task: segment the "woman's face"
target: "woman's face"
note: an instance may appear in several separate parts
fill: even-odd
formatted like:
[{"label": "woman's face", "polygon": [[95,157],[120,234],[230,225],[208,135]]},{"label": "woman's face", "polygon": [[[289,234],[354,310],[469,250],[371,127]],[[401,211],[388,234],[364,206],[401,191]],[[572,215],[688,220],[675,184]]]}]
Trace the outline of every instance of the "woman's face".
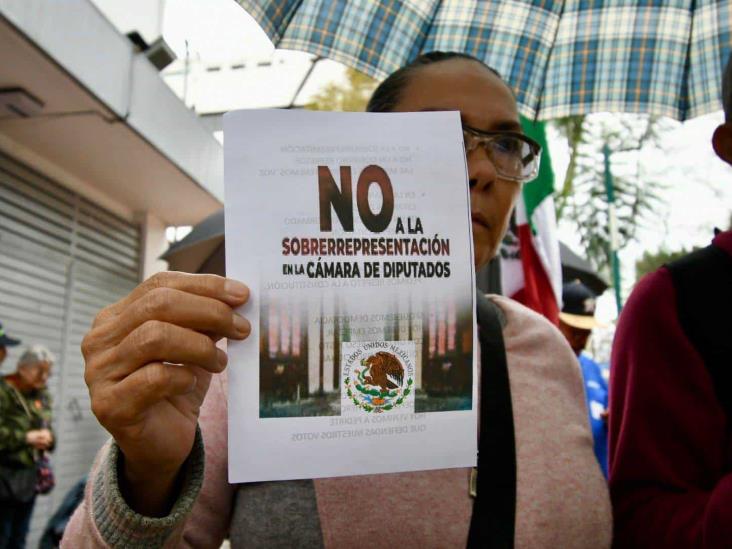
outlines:
[{"label": "woman's face", "polygon": [[[522,131],[515,100],[507,85],[499,78],[477,62],[463,59],[452,59],[423,67],[413,72],[394,111],[407,112],[445,110],[459,110],[464,124],[483,131]],[[476,267],[481,267],[495,256],[508,225],[513,207],[521,189],[521,184],[500,178],[483,148],[479,147],[468,154],[467,161],[470,186],[472,225]]]},{"label": "woman's face", "polygon": [[48,362],[36,362],[38,363],[24,365],[18,369],[18,373],[25,385],[35,390],[39,390],[45,388],[50,374],[51,366]]}]

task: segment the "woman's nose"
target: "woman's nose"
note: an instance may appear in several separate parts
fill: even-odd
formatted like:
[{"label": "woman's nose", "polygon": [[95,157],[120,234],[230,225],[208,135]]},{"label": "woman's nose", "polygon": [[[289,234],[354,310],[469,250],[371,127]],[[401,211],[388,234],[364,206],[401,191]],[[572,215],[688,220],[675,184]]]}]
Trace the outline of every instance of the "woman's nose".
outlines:
[{"label": "woman's nose", "polygon": [[494,165],[483,147],[478,147],[468,154],[467,158],[469,181],[471,190],[484,191],[490,189],[497,177],[497,173]]}]

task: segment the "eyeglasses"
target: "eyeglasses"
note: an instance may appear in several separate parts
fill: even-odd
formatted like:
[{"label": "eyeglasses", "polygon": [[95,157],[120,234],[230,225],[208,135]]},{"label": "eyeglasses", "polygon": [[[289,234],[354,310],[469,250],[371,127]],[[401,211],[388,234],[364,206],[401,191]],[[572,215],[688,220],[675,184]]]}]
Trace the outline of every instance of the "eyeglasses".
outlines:
[{"label": "eyeglasses", "polygon": [[527,182],[538,176],[541,149],[540,145],[529,137],[517,132],[490,132],[478,130],[468,126],[463,125],[463,131],[466,154],[482,147],[495,167],[498,175],[505,179],[521,183]]}]

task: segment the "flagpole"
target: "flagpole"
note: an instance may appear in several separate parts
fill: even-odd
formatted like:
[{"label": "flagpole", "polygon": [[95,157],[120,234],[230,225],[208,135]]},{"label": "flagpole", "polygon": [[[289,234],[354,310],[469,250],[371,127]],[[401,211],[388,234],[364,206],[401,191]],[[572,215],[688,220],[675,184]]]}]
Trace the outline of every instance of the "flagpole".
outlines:
[{"label": "flagpole", "polygon": [[603,148],[604,166],[604,181],[608,206],[610,237],[611,265],[612,271],[612,278],[618,313],[622,310],[621,279],[620,272],[620,263],[618,254],[619,242],[615,204],[614,185],[613,179],[610,168],[610,149],[606,143]]}]

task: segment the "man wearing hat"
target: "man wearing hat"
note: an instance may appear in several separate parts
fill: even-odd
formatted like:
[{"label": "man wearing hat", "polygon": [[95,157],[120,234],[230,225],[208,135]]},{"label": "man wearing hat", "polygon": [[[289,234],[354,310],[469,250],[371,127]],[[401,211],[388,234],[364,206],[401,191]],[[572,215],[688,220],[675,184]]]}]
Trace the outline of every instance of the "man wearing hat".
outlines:
[{"label": "man wearing hat", "polygon": [[21,342],[20,340],[12,338],[5,333],[2,323],[0,323],[0,367],[5,359],[7,355],[7,347],[11,347],[19,345]]},{"label": "man wearing hat", "polygon": [[608,440],[607,417],[608,395],[608,371],[583,352],[593,328],[601,325],[595,320],[596,296],[587,286],[576,280],[563,286],[563,307],[560,313],[560,329],[579,359],[585,386],[585,392],[594,442],[594,452],[607,479],[607,450]]}]

